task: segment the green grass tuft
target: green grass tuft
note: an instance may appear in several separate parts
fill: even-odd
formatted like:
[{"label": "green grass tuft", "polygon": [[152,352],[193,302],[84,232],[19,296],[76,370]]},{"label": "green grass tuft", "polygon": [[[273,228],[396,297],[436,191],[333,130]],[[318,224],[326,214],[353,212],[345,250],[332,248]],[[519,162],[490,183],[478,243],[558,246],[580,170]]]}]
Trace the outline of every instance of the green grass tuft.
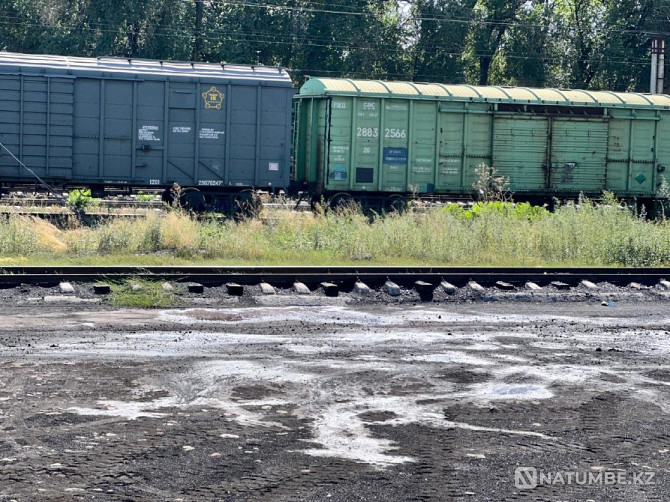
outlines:
[{"label": "green grass tuft", "polygon": [[158,282],[136,279],[129,280],[117,283],[111,285],[111,292],[107,300],[110,305],[120,307],[151,308],[166,308],[178,306],[182,304],[180,298],[172,292],[163,290],[162,284]]}]

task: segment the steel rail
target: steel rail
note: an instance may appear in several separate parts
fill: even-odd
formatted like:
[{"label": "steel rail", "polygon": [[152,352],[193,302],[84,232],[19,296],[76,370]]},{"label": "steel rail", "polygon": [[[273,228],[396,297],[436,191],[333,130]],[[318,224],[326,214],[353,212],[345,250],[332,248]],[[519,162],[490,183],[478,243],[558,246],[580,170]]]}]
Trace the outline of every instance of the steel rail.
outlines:
[{"label": "steel rail", "polygon": [[670,267],[645,268],[569,267],[537,267],[529,268],[507,267],[395,267],[362,266],[328,266],[305,267],[276,266],[146,266],[14,266],[0,267],[0,287],[11,287],[23,284],[52,284],[62,281],[82,282],[113,281],[135,278],[154,280],[184,282],[196,282],[208,285],[219,285],[232,282],[242,285],[254,285],[264,281],[279,286],[289,286],[297,280],[311,286],[326,282],[333,282],[345,289],[354,285],[355,281],[360,280],[373,287],[382,285],[388,279],[400,285],[410,285],[417,281],[424,281],[436,286],[444,280],[460,287],[473,280],[484,286],[493,286],[500,280],[518,287],[529,281],[545,287],[556,280],[575,287],[583,280],[595,282],[607,282],[617,285],[627,285],[633,281],[650,286],[662,279],[670,278]]},{"label": "steel rail", "polygon": [[[16,198],[6,197],[0,199],[0,205],[15,206],[40,207],[48,208],[49,207],[66,207],[65,201],[60,199],[48,198],[38,198],[18,197]],[[96,199],[95,205],[98,207],[121,208],[132,207],[164,207],[164,203],[159,200],[149,200],[145,201],[129,200],[114,200]]]}]

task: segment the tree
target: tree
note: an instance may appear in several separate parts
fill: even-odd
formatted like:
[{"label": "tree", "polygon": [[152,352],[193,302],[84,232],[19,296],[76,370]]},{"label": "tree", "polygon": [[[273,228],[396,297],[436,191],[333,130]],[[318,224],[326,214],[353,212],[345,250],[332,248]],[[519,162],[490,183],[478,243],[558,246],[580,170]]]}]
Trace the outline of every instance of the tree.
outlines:
[{"label": "tree", "polygon": [[496,57],[499,56],[508,30],[518,19],[518,12],[527,4],[526,0],[478,0],[473,10],[474,18],[472,26],[468,36],[468,46],[464,55],[468,68],[466,72],[470,81],[476,80],[479,85],[488,85],[492,65]]},{"label": "tree", "polygon": [[413,25],[412,36],[415,42],[412,48],[412,79],[420,81],[433,81],[451,83],[461,83],[465,80],[463,55],[466,45],[466,38],[473,20],[473,9],[477,0],[417,0],[412,2],[411,17]]},{"label": "tree", "polygon": [[500,71],[492,79],[498,83],[535,87],[542,87],[546,86],[550,65],[548,57],[549,45],[549,40],[552,24],[552,12],[548,2],[540,1],[538,2],[527,2],[519,11],[517,15],[517,22],[509,26],[502,47],[499,51],[500,58],[505,62]]}]

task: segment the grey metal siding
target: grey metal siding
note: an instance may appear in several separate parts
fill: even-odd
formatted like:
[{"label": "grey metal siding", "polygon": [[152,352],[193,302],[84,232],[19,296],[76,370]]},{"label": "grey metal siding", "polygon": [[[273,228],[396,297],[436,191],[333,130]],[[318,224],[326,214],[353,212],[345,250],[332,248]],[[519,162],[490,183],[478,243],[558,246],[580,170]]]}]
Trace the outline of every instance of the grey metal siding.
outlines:
[{"label": "grey metal siding", "polygon": [[229,102],[231,109],[231,128],[230,132],[231,140],[227,182],[233,186],[247,186],[253,183],[253,179],[256,166],[257,102],[257,90],[255,86],[233,86],[230,91]]},{"label": "grey metal siding", "polygon": [[[40,176],[56,179],[68,179],[72,174],[73,83],[70,78],[48,78],[37,76],[0,75],[0,139],[7,148]],[[4,152],[0,157],[0,176],[15,180],[29,175],[11,156]]]}]

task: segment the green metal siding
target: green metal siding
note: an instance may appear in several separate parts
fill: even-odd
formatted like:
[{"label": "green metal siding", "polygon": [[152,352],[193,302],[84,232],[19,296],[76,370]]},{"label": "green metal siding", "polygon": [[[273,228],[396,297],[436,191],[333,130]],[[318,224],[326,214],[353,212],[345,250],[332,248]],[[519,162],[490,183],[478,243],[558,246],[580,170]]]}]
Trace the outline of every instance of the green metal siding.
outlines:
[{"label": "green metal siding", "polygon": [[380,132],[381,138],[380,152],[382,157],[382,170],[378,187],[380,191],[391,192],[407,191],[408,147],[408,132],[410,128],[409,117],[410,100],[385,100],[384,104],[383,125]]},{"label": "green metal siding", "polygon": [[293,125],[296,129],[296,143],[294,147],[294,181],[320,183],[319,170],[323,168],[324,156],[325,121],[323,112],[325,108],[324,100],[318,99],[301,100],[296,117],[297,123]]},{"label": "green metal siding", "polygon": [[661,172],[659,176],[656,177],[656,189],[662,184],[663,179],[670,183],[670,113],[661,113],[660,116],[661,120],[658,122],[657,143],[658,168]]},{"label": "green metal siding", "polygon": [[619,119],[613,116],[609,122],[609,134],[606,176],[606,189],[618,193],[622,193],[626,191],[630,140],[630,131],[631,121],[627,119]]},{"label": "green metal siding", "polygon": [[606,119],[555,118],[551,120],[551,143],[552,147],[550,187],[559,193],[579,194],[581,192],[593,194],[600,194],[605,187],[607,149],[608,145],[608,123]]},{"label": "green metal siding", "polygon": [[655,111],[641,111],[613,113],[609,125],[609,142],[607,166],[607,189],[621,195],[654,196],[656,189],[657,165],[662,163],[662,158],[668,159],[667,154],[660,158],[657,153],[657,143],[660,148],[659,138],[669,134],[664,131],[670,124],[662,124]]},{"label": "green metal siding", "polygon": [[408,185],[416,187],[422,192],[434,192],[436,183],[436,173],[435,169],[436,159],[436,146],[437,112],[436,103],[412,101],[411,125],[408,130],[409,148],[409,158],[410,172]]},{"label": "green metal siding", "polygon": [[546,165],[548,142],[548,119],[543,117],[527,116],[495,116],[494,120],[493,135],[493,167],[497,168],[500,174],[510,179],[510,188],[513,192],[544,191],[546,184]]},{"label": "green metal siding", "polygon": [[463,174],[463,178],[461,193],[471,193],[473,190],[473,185],[476,181],[476,168],[482,163],[490,166],[492,163],[491,151],[492,153],[492,130],[493,118],[490,114],[486,114],[484,108],[474,110],[465,116],[465,120],[467,131],[466,144],[466,148],[464,152],[464,162],[465,166]]},{"label": "green metal siding", "polygon": [[463,180],[463,151],[465,124],[464,123],[466,116],[464,112],[456,110],[454,111],[442,111],[439,116],[440,124],[439,157],[438,190],[449,193],[459,192],[462,188]]},{"label": "green metal siding", "polygon": [[439,117],[439,164],[437,180],[437,191],[447,193],[472,193],[475,177],[475,170],[481,163],[491,165],[491,129],[492,117],[481,104],[476,107],[467,109],[462,105],[456,107],[441,105]]},{"label": "green metal siding", "polygon": [[636,120],[632,121],[633,132],[632,137],[632,155],[628,177],[628,193],[642,195],[654,192],[654,180],[656,172],[655,157],[655,141],[657,121],[653,112],[638,112]]},{"label": "green metal siding", "polygon": [[327,189],[337,191],[350,189],[349,181],[351,174],[352,119],[352,99],[348,97],[337,97],[331,99],[329,105],[327,103],[324,120],[327,124],[328,135],[327,140]]},{"label": "green metal siding", "polygon": [[[378,179],[377,169],[379,164],[380,154],[380,123],[381,109],[382,105],[381,100],[372,98],[361,99],[353,98],[355,114],[354,133],[354,153],[352,166],[356,169],[372,170],[373,176],[373,181]],[[356,186],[355,169],[349,181],[352,187]]]}]

